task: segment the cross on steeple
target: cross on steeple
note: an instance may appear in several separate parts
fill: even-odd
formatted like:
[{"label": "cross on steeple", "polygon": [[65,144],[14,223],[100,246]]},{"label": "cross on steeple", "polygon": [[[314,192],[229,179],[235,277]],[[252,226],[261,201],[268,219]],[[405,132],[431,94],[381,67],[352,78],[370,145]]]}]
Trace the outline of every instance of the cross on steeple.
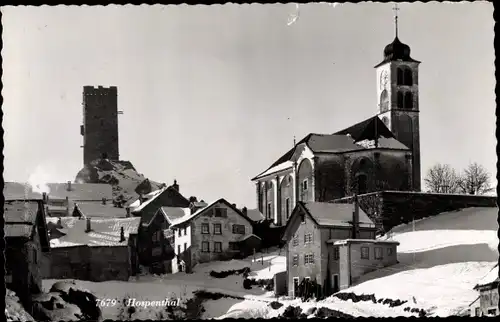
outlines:
[{"label": "cross on steeple", "polygon": [[393,7],[395,23],[395,36],[398,37],[398,12],[400,9],[398,7],[397,2],[394,7]]}]

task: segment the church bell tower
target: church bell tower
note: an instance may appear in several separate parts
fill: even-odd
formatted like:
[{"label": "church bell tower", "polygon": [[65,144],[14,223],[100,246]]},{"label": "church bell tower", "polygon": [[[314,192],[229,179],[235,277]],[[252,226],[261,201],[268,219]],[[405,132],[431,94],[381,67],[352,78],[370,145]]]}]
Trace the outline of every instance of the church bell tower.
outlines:
[{"label": "church bell tower", "polygon": [[384,50],[384,58],[382,62],[375,66],[377,75],[377,88],[378,116],[392,132],[399,141],[407,146],[412,152],[412,182],[414,191],[421,191],[421,173],[420,150],[419,125],[419,98],[418,69],[420,62],[410,57],[410,47],[399,40],[398,35],[398,20],[397,9],[397,4],[394,9],[395,13],[395,38],[392,43],[388,44]]}]

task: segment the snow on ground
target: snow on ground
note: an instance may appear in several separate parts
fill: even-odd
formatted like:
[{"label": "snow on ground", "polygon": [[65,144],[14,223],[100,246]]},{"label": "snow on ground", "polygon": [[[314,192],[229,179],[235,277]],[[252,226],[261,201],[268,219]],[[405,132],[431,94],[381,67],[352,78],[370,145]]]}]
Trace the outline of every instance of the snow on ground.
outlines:
[{"label": "snow on ground", "polygon": [[[325,307],[356,316],[394,317],[415,315],[404,311],[404,307],[422,308],[435,316],[447,316],[461,313],[479,295],[472,289],[490,272],[498,258],[497,250],[498,240],[496,236],[498,208],[469,208],[459,211],[445,213],[408,224],[395,227],[389,234],[379,239],[399,240],[398,255],[398,264],[366,274],[356,285],[342,291],[358,294],[374,294],[377,299],[385,298],[407,300],[404,305],[392,308],[381,303],[344,301],[334,297],[317,302],[312,301],[303,303],[297,300],[278,299],[284,306],[277,310],[270,308],[268,303],[275,300],[272,294],[256,287],[246,291],[243,287],[243,277],[239,275],[232,275],[222,279],[213,278],[209,275],[212,270],[217,272],[241,269],[245,267],[252,268],[248,278],[261,279],[272,278],[276,272],[286,271],[285,254],[277,249],[257,254],[241,260],[219,261],[196,265],[192,274],[181,273],[158,276],[154,275],[138,276],[127,282],[106,282],[98,283],[77,281],[83,286],[102,298],[111,298],[122,299],[126,295],[145,300],[160,300],[177,296],[186,299],[192,297],[195,290],[202,290],[240,297],[245,299],[222,298],[218,300],[208,300],[203,303],[205,310],[202,318],[271,318],[280,315],[288,305],[300,306],[304,312],[313,307]],[[156,318],[154,311],[146,308],[133,317],[139,319]],[[103,308],[104,318],[116,318],[118,308]],[[50,287],[54,281],[43,281]]]}]

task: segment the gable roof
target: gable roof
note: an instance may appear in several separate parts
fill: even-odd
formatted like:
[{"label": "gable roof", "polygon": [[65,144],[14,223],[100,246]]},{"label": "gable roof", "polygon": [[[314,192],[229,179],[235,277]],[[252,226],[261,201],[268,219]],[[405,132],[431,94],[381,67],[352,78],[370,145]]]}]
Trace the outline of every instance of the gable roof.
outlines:
[{"label": "gable roof", "polygon": [[190,216],[191,212],[190,208],[172,207],[161,207],[155,214],[147,223],[143,221],[143,225],[147,226],[151,225],[154,220],[156,216],[160,215],[164,216],[164,217],[170,225],[176,220],[177,220],[185,216]]},{"label": "gable roof", "polygon": [[410,150],[405,145],[396,139],[394,135],[380,119],[378,116],[374,116],[353,125],[345,129],[332,134],[324,134],[310,133],[300,141],[263,172],[251,179],[252,181],[265,176],[284,170],[288,169],[293,166],[292,157],[299,145],[304,144],[314,153],[342,153],[361,150],[375,147],[374,144],[376,137],[378,140],[378,148],[405,150]]},{"label": "gable roof", "polygon": [[133,203],[129,206],[131,208],[131,212],[133,213],[137,213],[141,212],[144,208],[154,200],[158,198],[159,196],[168,191],[173,192],[186,201],[186,203],[190,204],[189,200],[185,198],[181,193],[171,186],[168,186],[154,191],[142,197],[146,198],[148,199],[140,203],[140,197]]},{"label": "gable roof", "polygon": [[[292,226],[296,221],[300,212],[302,212],[314,221],[319,227],[343,227],[348,228],[352,227],[353,213],[355,208],[353,204],[339,204],[320,202],[298,202],[291,215],[285,227],[282,238],[285,238]],[[375,225],[364,211],[358,207],[359,213],[359,228],[370,228],[375,229]]]},{"label": "gable roof", "polygon": [[265,219],[265,216],[257,209],[247,209],[246,214],[247,217],[251,220],[255,222],[257,222],[261,221]]},{"label": "gable roof", "polygon": [[498,267],[498,263],[496,263],[492,269],[484,276],[483,277],[474,288],[474,290],[480,290],[484,288],[494,288],[496,283],[497,286],[500,280],[500,279],[498,275],[499,272]]},{"label": "gable roof", "polygon": [[47,228],[45,220],[45,207],[41,200],[6,200],[4,204],[4,226],[5,238],[20,238],[31,239],[33,235],[35,226],[39,226],[39,234],[42,250],[45,251],[50,248]]},{"label": "gable roof", "polygon": [[172,227],[185,223],[192,220],[197,217],[201,214],[210,209],[214,206],[219,203],[223,203],[224,204],[245,219],[251,224],[252,224],[251,220],[248,217],[244,216],[242,212],[223,198],[221,198],[211,203],[207,206],[203,208],[198,210],[190,215],[179,218],[173,222],[172,223]]},{"label": "gable roof", "polygon": [[[137,234],[138,228],[140,221],[140,217],[120,218],[107,218],[99,219],[95,218],[81,219],[74,217],[61,217],[58,223],[58,230],[65,235],[50,241],[52,247],[63,247],[84,245],[91,246],[126,246],[128,242],[128,237],[132,234]],[[124,228],[125,241],[120,242],[121,227]],[[91,231],[86,233],[87,224],[87,220],[90,220],[91,226]]]},{"label": "gable roof", "polygon": [[[66,197],[71,200],[92,200],[99,201],[105,198],[109,200],[113,199],[112,190],[112,186],[107,184],[90,184],[86,183],[82,184],[76,183],[71,183],[71,190],[68,190],[68,183],[48,183],[47,186],[49,191],[48,192],[49,199],[66,199]],[[6,182],[4,188],[4,195],[6,200],[23,199],[42,199],[43,197],[41,192],[33,191],[32,187],[27,183],[11,182]]]},{"label": "gable roof", "polygon": [[102,204],[102,202],[76,202],[73,211],[76,211],[79,216],[89,217],[114,218],[125,218],[127,214],[125,208],[116,207],[111,203]]}]

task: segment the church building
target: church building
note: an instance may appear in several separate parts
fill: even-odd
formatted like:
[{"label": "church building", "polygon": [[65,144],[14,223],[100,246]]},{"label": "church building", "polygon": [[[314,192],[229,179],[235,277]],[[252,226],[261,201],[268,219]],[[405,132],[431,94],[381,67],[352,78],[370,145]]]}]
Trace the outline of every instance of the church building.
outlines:
[{"label": "church building", "polygon": [[410,47],[399,40],[396,15],[396,35],[394,41],[385,47],[383,60],[375,66],[377,77],[377,97],[378,111],[377,115],[332,134],[308,134],[267,169],[252,179],[256,186],[256,192],[258,209],[278,226],[285,225],[297,201],[310,202],[326,202],[347,196],[385,190],[398,191],[421,191],[420,159],[418,74],[419,61],[410,57]]}]

